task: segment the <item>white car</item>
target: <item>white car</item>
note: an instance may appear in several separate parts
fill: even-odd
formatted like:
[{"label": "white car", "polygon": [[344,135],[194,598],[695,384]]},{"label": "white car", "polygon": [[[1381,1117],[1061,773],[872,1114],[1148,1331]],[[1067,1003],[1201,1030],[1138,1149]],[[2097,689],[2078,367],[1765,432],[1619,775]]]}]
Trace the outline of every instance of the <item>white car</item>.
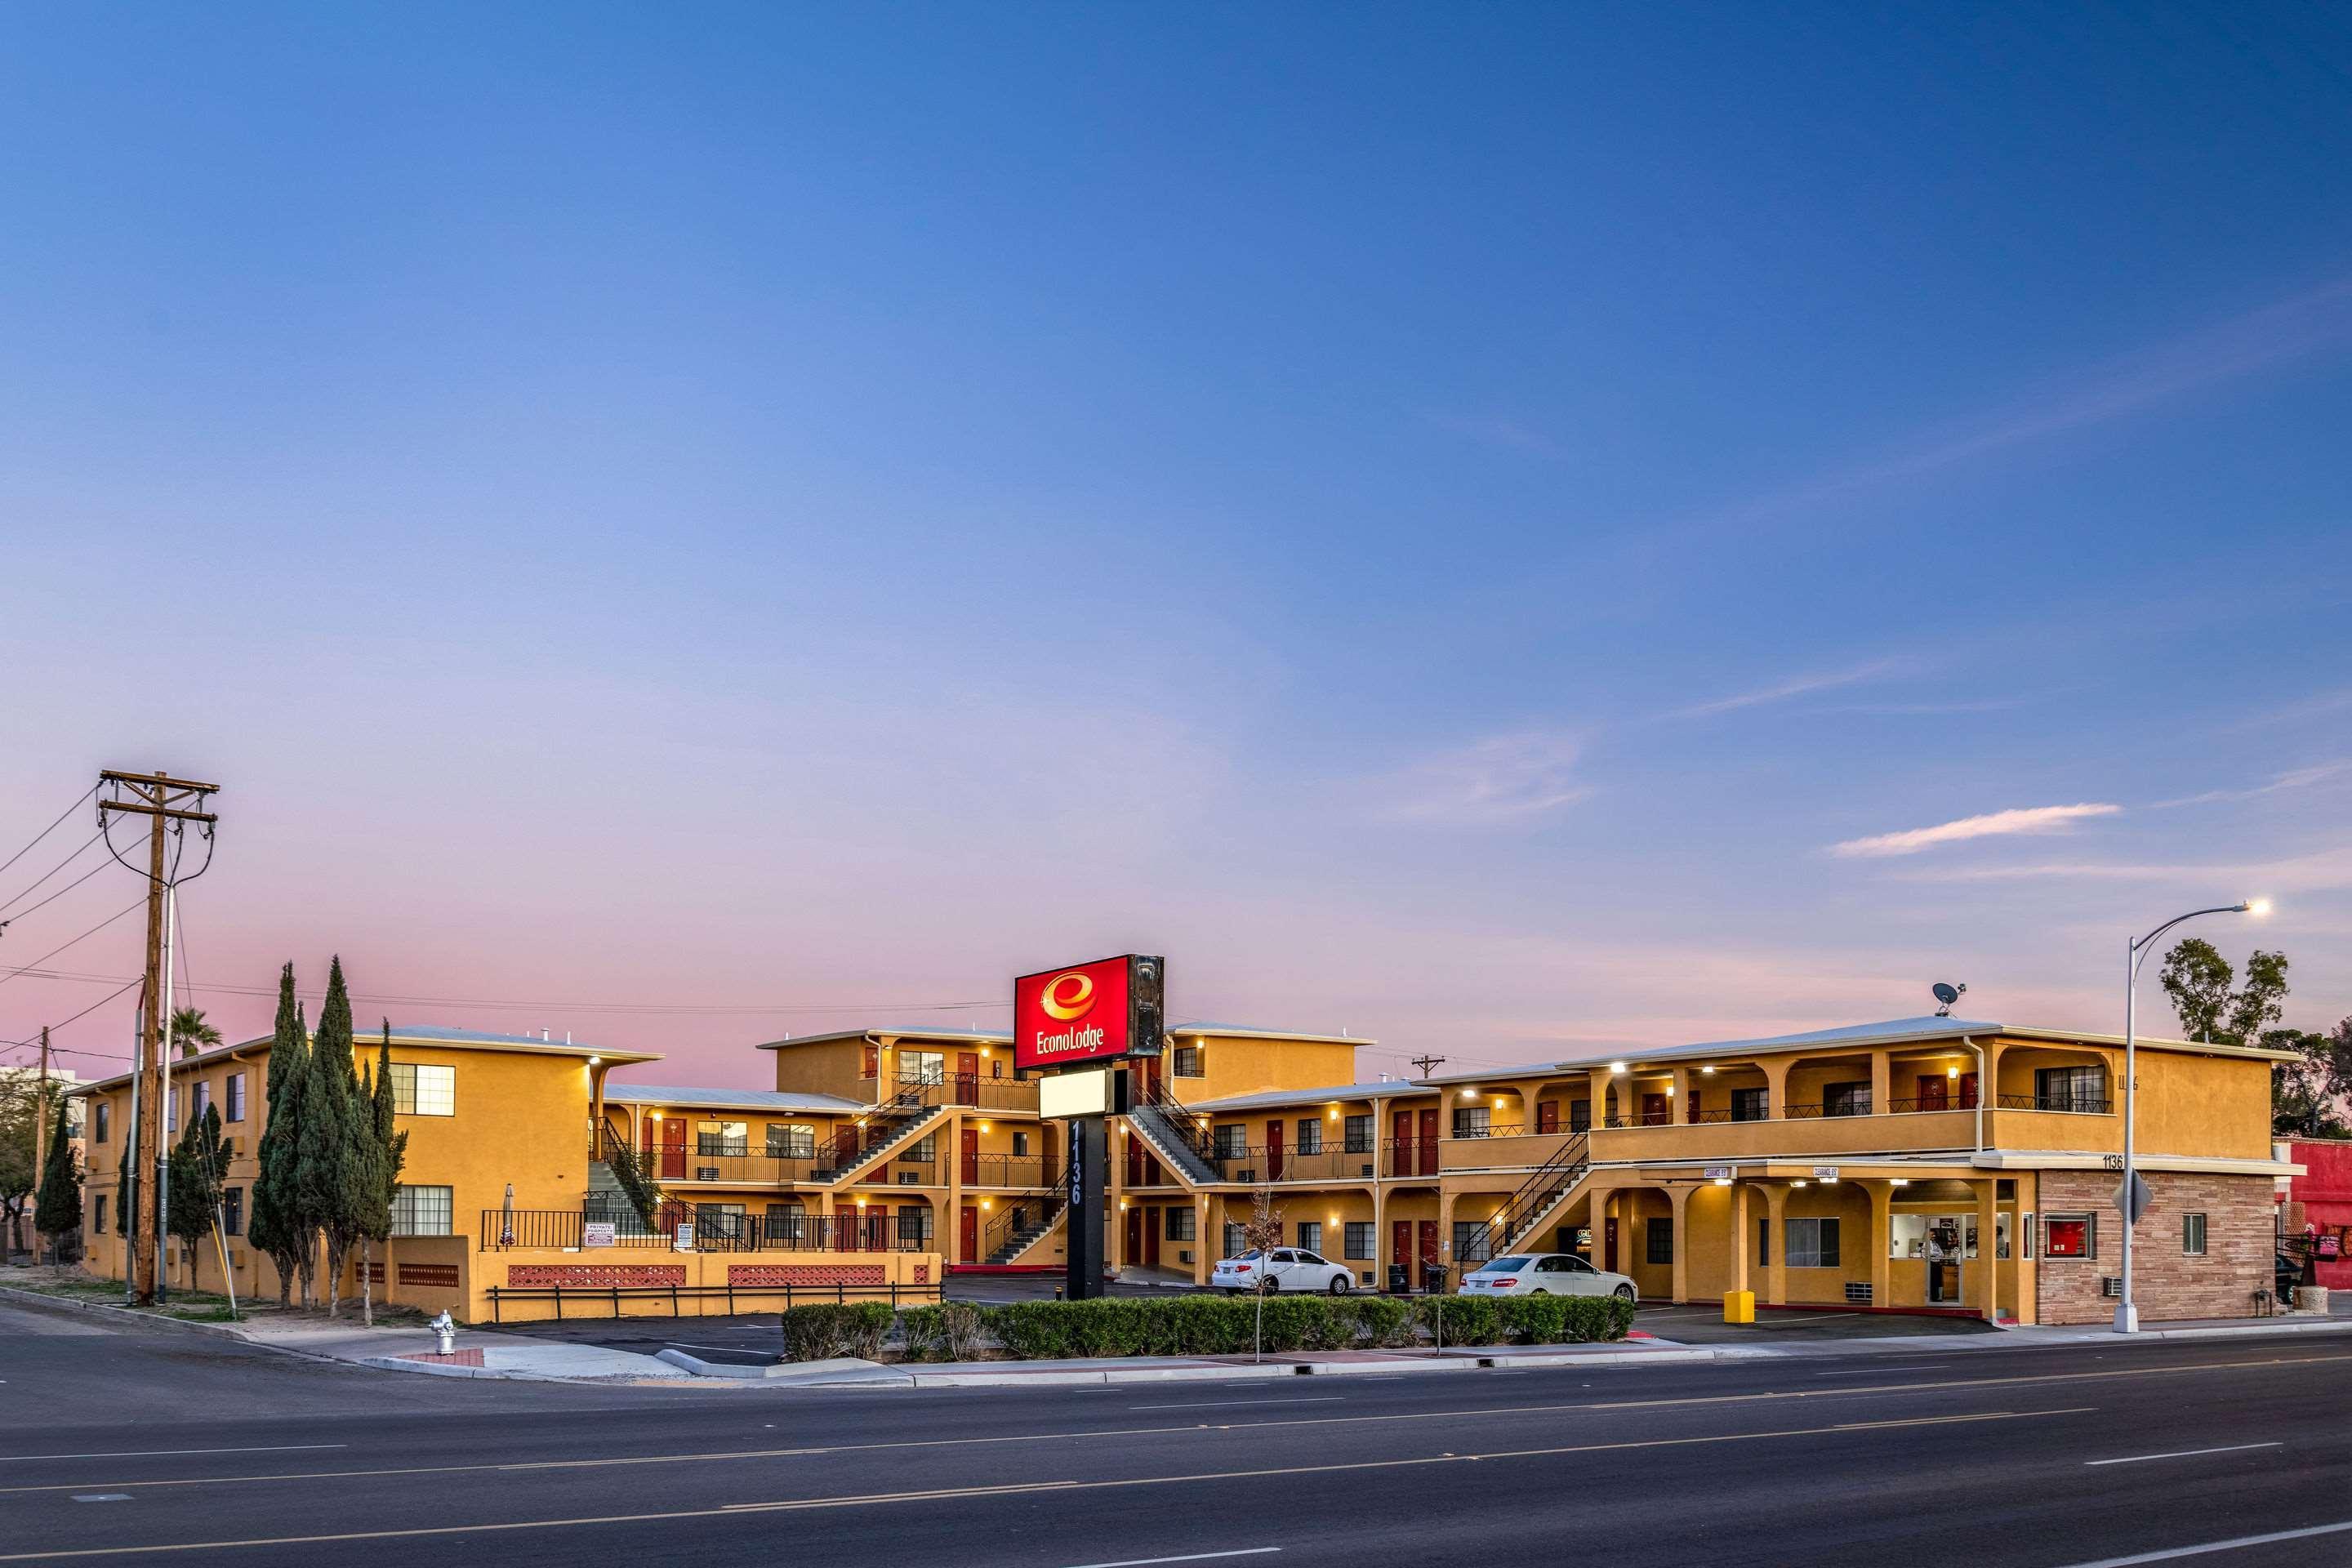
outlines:
[{"label": "white car", "polygon": [[1295,1247],[1278,1247],[1266,1254],[1255,1249],[1216,1262],[1212,1272],[1211,1287],[1233,1294],[1256,1291],[1264,1279],[1271,1276],[1273,1290],[1283,1292],[1309,1292],[1345,1295],[1354,1287],[1355,1276],[1347,1266],[1331,1263],[1312,1251]]},{"label": "white car", "polygon": [[1626,1275],[1597,1269],[1580,1258],[1570,1254],[1546,1253],[1508,1256],[1489,1260],[1463,1279],[1459,1294],[1486,1296],[1528,1296],[1534,1295],[1617,1296],[1632,1302],[1638,1294],[1633,1281]]}]

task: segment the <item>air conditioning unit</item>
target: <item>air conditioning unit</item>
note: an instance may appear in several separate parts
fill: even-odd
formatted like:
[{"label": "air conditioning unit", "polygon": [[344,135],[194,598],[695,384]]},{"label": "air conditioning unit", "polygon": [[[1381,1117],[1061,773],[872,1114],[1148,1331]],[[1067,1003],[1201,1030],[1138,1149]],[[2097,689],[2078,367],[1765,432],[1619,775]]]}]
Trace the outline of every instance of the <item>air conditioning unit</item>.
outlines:
[{"label": "air conditioning unit", "polygon": [[1360,1174],[1365,1178],[1372,1178],[1374,1174],[1374,1167],[1371,1163],[1366,1162],[1360,1167]]},{"label": "air conditioning unit", "polygon": [[908,1185],[919,1185],[921,1183],[922,1172],[913,1170],[904,1170],[898,1173],[898,1184]]},{"label": "air conditioning unit", "polygon": [[1255,1182],[1257,1173],[1255,1170],[1252,1168],[1238,1172],[1233,1180],[1245,1183]]},{"label": "air conditioning unit", "polygon": [[719,1167],[701,1167],[698,1166],[696,1180],[714,1182],[720,1179]]},{"label": "air conditioning unit", "polygon": [[2122,1281],[2119,1276],[2101,1276],[2100,1280],[2100,1290],[2102,1298],[2120,1300],[2122,1296]]},{"label": "air conditioning unit", "polygon": [[1867,1281],[1847,1281],[1844,1285],[1844,1297],[1846,1303],[1853,1305],[1868,1305],[1873,1303],[1874,1294],[1873,1285]]},{"label": "air conditioning unit", "polygon": [[1194,1262],[1194,1254],[1190,1250],[1180,1250],[1177,1254],[1177,1258],[1180,1263],[1188,1264]]}]

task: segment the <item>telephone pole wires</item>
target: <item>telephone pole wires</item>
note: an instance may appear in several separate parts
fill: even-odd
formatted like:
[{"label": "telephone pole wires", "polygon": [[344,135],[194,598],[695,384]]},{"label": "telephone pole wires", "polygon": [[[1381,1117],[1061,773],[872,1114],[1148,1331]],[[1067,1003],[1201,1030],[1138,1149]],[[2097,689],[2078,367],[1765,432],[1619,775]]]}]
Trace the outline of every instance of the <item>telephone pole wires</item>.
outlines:
[{"label": "telephone pole wires", "polygon": [[[101,828],[111,825],[109,812],[149,818],[146,874],[148,881],[145,989],[134,1074],[137,1086],[135,1185],[136,1246],[130,1271],[133,1295],[142,1303],[153,1301],[163,1269],[163,1193],[168,1173],[164,1124],[170,1004],[166,963],[171,895],[179,879],[176,855],[167,868],[166,839],[183,835],[188,823],[197,824],[207,843],[206,867],[215,816],[202,808],[219,785],[175,778],[162,771],[149,774],[107,770],[100,773],[100,788],[112,787],[112,796],[98,803]],[[108,847],[125,866],[131,866],[108,838]]]},{"label": "telephone pole wires", "polygon": [[37,1182],[46,1174],[47,1136],[49,1124],[49,1026],[44,1024],[40,1032],[37,1086],[36,1100],[36,1145],[34,1167]]}]

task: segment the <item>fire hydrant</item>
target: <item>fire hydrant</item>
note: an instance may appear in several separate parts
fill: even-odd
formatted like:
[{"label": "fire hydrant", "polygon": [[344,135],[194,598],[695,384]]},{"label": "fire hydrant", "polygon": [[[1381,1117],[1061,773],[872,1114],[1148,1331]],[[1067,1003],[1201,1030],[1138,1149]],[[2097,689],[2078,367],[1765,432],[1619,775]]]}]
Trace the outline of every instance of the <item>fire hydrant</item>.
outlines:
[{"label": "fire hydrant", "polygon": [[429,1322],[428,1326],[436,1337],[437,1353],[446,1356],[455,1352],[455,1322],[446,1309]]}]

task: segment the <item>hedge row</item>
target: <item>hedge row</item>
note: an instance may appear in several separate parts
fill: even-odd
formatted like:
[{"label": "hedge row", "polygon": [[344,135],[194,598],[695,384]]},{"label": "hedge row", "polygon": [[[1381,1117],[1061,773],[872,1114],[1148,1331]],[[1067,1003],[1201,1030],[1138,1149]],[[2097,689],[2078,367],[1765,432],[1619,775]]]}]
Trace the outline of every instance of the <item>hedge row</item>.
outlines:
[{"label": "hedge row", "polygon": [[1012,1360],[1247,1353],[1257,1342],[1259,1308],[1263,1306],[1263,1349],[1286,1352],[1411,1345],[1423,1333],[1450,1344],[1554,1343],[1622,1340],[1634,1318],[1633,1303],[1615,1298],[1426,1298],[1410,1301],[1378,1296],[1271,1296],[1265,1300],[1192,1296],[1025,1302],[987,1307],[955,1301],[894,1311],[883,1302],[794,1306],[782,1315],[786,1357],[797,1361],[877,1356],[896,1321],[906,1360],[964,1360],[991,1342]]}]

